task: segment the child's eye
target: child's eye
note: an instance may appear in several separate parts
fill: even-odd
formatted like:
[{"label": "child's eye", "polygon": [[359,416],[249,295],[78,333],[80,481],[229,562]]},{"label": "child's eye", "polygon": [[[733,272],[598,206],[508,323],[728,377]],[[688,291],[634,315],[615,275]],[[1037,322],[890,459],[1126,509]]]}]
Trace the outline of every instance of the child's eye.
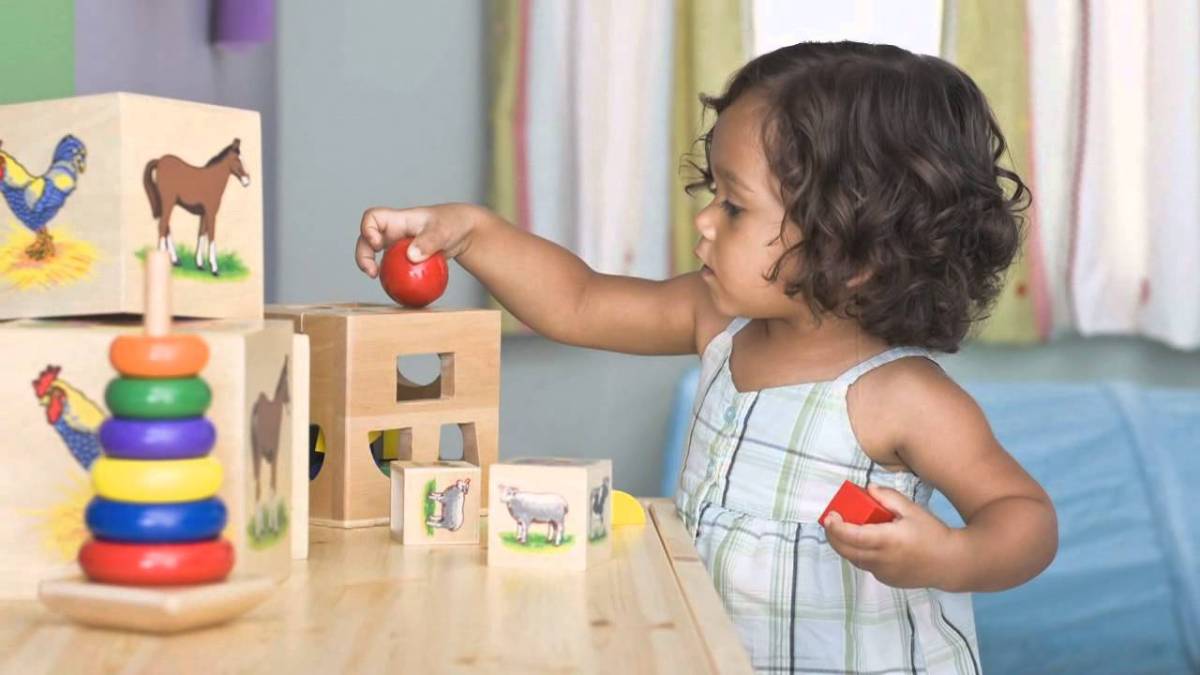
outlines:
[{"label": "child's eye", "polygon": [[720,205],[723,210],[728,214],[730,218],[736,218],[744,209],[732,203],[726,199],[721,201]]}]

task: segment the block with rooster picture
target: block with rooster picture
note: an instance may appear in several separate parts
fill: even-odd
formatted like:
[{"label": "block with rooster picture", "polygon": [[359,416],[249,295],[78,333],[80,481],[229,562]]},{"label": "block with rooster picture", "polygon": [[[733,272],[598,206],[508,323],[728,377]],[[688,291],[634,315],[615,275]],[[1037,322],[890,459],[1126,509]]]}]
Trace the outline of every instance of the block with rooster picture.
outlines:
[{"label": "block with rooster picture", "polygon": [[[0,458],[6,469],[0,473],[0,572],[0,597],[34,597],[39,580],[78,573],[74,557],[87,536],[83,514],[94,495],[89,469],[103,452],[100,428],[111,415],[106,388],[117,375],[107,358],[114,337],[141,331],[138,319],[90,319],[0,321],[0,401],[5,402],[0,411]],[[260,320],[177,321],[175,331],[199,333],[208,344],[210,357],[200,376],[211,396],[205,414],[217,431],[212,453],[223,466],[224,478],[219,495],[229,511],[224,534],[236,547],[237,571],[282,579],[288,575],[292,558],[304,556],[307,539],[308,340],[304,335],[294,335],[290,322]]]},{"label": "block with rooster picture", "polygon": [[141,271],[146,252],[156,247],[168,251],[174,264],[173,303],[175,315],[202,318],[261,318],[263,306],[263,271],[262,154],[260,120],[258,112],[124,93],[114,93],[0,106],[0,295],[0,319],[141,312]]}]

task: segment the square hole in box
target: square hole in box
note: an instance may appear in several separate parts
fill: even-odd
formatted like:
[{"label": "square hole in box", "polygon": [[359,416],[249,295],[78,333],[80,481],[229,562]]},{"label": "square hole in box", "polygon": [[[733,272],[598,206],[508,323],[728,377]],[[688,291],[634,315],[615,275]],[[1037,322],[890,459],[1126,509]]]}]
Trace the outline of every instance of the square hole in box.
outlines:
[{"label": "square hole in box", "polygon": [[[413,459],[412,432],[409,428],[398,429],[370,432],[367,439],[372,458],[378,469],[385,475],[390,475],[390,462],[399,459]],[[445,461],[463,460],[477,462],[478,458],[476,435],[474,423],[441,425],[439,437],[438,459]]]},{"label": "square hole in box", "polygon": [[454,379],[454,353],[428,353],[426,354],[407,354],[398,356],[396,360],[396,375],[397,379],[396,396],[397,401],[431,400],[449,398],[453,397]]}]

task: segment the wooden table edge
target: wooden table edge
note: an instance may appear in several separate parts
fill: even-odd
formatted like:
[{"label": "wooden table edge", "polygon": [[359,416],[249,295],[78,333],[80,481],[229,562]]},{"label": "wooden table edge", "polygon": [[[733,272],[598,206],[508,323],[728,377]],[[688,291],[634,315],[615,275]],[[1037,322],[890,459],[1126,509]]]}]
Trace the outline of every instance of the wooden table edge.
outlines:
[{"label": "wooden table edge", "polygon": [[642,499],[666,553],[681,594],[706,647],[708,659],[716,673],[754,673],[748,654],[737,637],[737,630],[726,612],[709,575],[676,513],[674,503],[664,498]]}]

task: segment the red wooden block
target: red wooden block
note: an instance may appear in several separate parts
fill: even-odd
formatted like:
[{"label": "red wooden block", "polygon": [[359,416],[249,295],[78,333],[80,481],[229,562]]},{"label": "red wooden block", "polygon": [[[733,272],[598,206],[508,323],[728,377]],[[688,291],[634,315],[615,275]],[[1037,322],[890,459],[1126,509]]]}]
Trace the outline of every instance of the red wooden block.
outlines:
[{"label": "red wooden block", "polygon": [[849,481],[844,481],[821,515],[818,522],[824,524],[826,516],[832,511],[836,511],[844,521],[858,525],[884,523],[894,519],[893,514],[884,507],[864,489]]}]

